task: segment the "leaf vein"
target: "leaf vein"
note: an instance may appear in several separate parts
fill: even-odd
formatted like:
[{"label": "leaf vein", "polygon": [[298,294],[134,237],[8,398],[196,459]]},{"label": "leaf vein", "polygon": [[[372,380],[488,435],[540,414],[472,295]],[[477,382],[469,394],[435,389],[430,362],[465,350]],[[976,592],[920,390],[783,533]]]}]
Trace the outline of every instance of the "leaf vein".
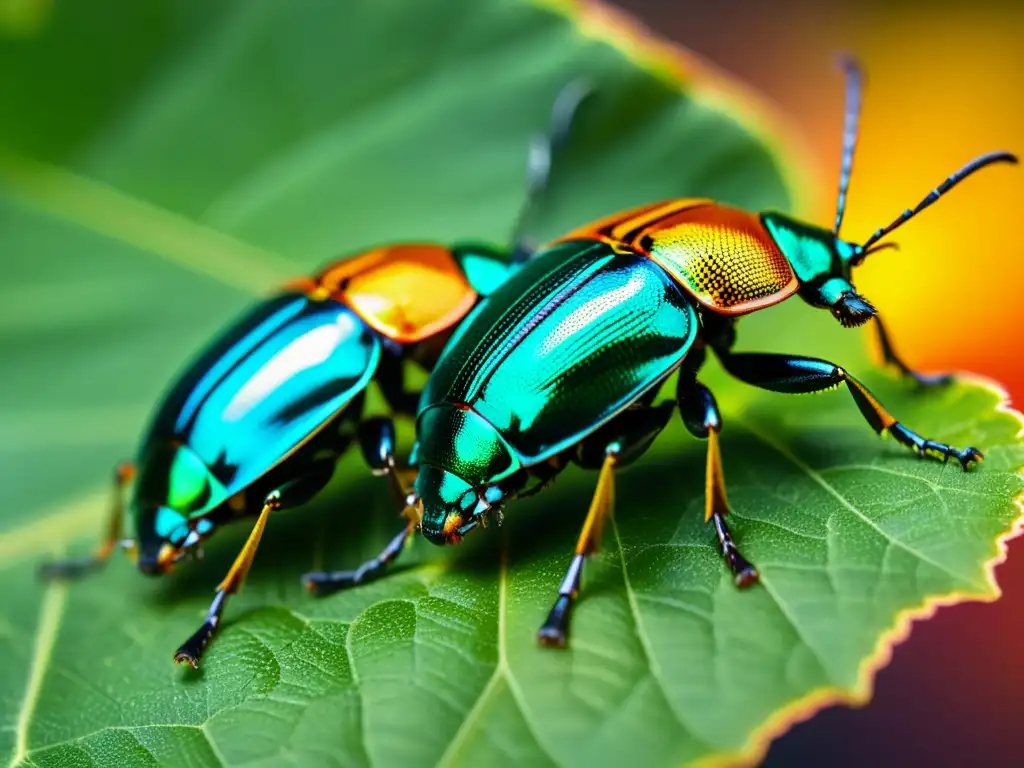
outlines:
[{"label": "leaf vein", "polygon": [[24,760],[29,753],[28,733],[47,668],[51,660],[56,640],[65,611],[67,601],[68,589],[66,583],[54,582],[49,585],[43,600],[28,681],[17,720],[15,750],[10,762],[12,768]]},{"label": "leaf vein", "polygon": [[688,725],[670,698],[662,680],[661,670],[656,658],[643,622],[641,616],[635,593],[630,582],[624,550],[618,525],[615,516],[611,515],[609,520],[618,550],[624,585],[637,636],[643,650],[649,673],[656,687],[661,693],[668,710],[678,725],[696,741],[707,744],[706,740],[699,736],[694,728]]},{"label": "leaf vein", "polygon": [[260,293],[286,278],[296,270],[286,259],[197,223],[170,211],[94,180],[54,166],[5,153],[0,155],[0,176],[20,199],[48,213],[60,216],[98,233],[127,243],[192,271],[247,293]]},{"label": "leaf vein", "polygon": [[734,421],[740,422],[744,428],[767,446],[777,451],[833,497],[848,511],[881,536],[920,560],[928,563],[952,577],[958,582],[975,586],[973,578],[958,573],[945,564],[929,556],[887,531],[853,504],[818,472],[795,455],[784,445],[755,428],[748,422],[733,417]]},{"label": "leaf vein", "polygon": [[541,740],[531,720],[528,707],[508,664],[506,640],[507,586],[508,558],[507,549],[503,544],[498,577],[499,596],[498,605],[498,658],[492,674],[445,750],[438,762],[437,766],[450,766],[455,765],[459,753],[465,745],[471,731],[475,728],[492,697],[503,680],[522,716],[527,729],[542,752],[556,765],[561,765],[560,761],[553,755]]}]

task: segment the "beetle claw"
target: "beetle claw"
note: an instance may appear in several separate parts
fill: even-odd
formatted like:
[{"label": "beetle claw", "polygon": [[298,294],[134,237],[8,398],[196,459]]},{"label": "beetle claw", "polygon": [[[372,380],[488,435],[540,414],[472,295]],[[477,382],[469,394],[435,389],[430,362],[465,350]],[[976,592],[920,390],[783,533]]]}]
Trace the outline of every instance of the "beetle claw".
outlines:
[{"label": "beetle claw", "polygon": [[759,573],[753,565],[744,560],[743,566],[734,571],[734,581],[736,586],[743,589],[751,587],[759,581]]},{"label": "beetle claw", "polygon": [[953,375],[949,374],[921,374],[911,371],[908,375],[919,387],[924,388],[941,387],[946,386],[952,383],[954,379]]},{"label": "beetle claw", "polygon": [[890,428],[890,433],[902,444],[908,447],[919,457],[940,460],[945,464],[952,458],[956,458],[965,472],[984,459],[983,455],[977,448],[970,446],[961,450],[947,444],[921,438],[898,423]]},{"label": "beetle claw", "polygon": [[194,670],[198,670],[198,660],[191,655],[182,651],[178,651],[174,657],[174,662],[177,664],[187,664]]},{"label": "beetle claw", "polygon": [[554,648],[567,648],[569,623],[573,602],[573,596],[561,594],[557,599],[544,624],[537,633],[537,641],[541,646]]}]

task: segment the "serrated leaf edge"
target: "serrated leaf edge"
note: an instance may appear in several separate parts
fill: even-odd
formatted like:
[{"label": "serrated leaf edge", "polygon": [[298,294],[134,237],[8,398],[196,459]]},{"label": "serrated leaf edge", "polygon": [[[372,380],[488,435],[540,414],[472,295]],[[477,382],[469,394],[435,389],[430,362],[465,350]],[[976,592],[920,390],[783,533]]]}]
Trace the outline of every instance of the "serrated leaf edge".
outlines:
[{"label": "serrated leaf edge", "polygon": [[[804,164],[794,144],[778,138],[791,135],[783,120],[732,79],[699,57],[653,32],[627,13],[597,0],[527,0],[535,5],[568,17],[584,35],[609,43],[636,65],[689,96],[731,116],[780,157],[778,168],[795,211],[807,210]],[[150,238],[144,226],[131,233],[110,225],[108,215],[90,216],[90,207],[78,208],[76,222],[169,259],[185,267],[242,290],[261,291],[287,275],[286,260],[89,179],[46,164],[5,153],[0,155],[0,177],[13,182],[23,198],[45,211],[66,214],[92,195],[143,218],[172,235],[193,234],[215,254],[226,246],[234,259],[254,259],[268,274],[257,268],[255,281],[251,269],[238,271],[232,266],[209,269],[203,260]],[[861,664],[857,682],[850,690],[837,686],[822,686],[775,712],[753,731],[741,750],[700,757],[690,765],[702,767],[755,764],[763,758],[772,740],[829,705],[863,706],[872,698],[875,674],[891,661],[894,647],[908,638],[914,621],[930,619],[939,608],[967,602],[992,602],[1001,596],[994,570],[1006,560],[1009,541],[1024,533],[1024,493],[1013,501],[1018,513],[1010,528],[994,541],[997,552],[984,566],[989,592],[956,591],[926,598],[921,605],[897,613],[893,626],[879,637],[874,650]],[[42,610],[30,677],[19,715],[15,753],[10,764],[14,766],[27,757],[27,732],[49,654],[53,647],[63,610],[62,591],[50,589]],[[80,502],[0,537],[0,560],[10,561],[9,552],[23,553],[44,543],[54,544],[53,532],[78,536],[97,518],[100,507],[91,496],[89,502]],[[995,393],[1001,401],[995,409],[1012,415],[1024,429],[1024,415],[1010,406],[1008,395],[995,381],[967,373],[959,378]],[[500,677],[500,662],[473,709],[484,699]]]},{"label": "serrated leaf edge", "polygon": [[[898,612],[890,629],[880,635],[873,651],[861,662],[856,683],[850,688],[833,685],[819,687],[779,709],[752,731],[745,745],[738,751],[706,755],[688,764],[689,768],[719,768],[754,765],[763,760],[772,741],[789,731],[793,726],[809,719],[826,707],[841,705],[860,707],[869,703],[873,695],[875,675],[890,663],[895,647],[909,638],[914,622],[931,619],[940,608],[971,602],[991,603],[998,599],[1002,593],[995,576],[995,569],[1007,560],[1009,542],[1024,533],[1024,492],[1010,502],[1017,508],[1017,514],[1009,528],[993,542],[996,552],[984,565],[986,591],[955,590],[946,594],[928,596],[920,605]],[[1024,436],[1024,414],[1011,406],[1008,392],[996,382],[980,375],[963,373],[956,376],[962,383],[986,389],[998,397],[997,412],[1009,414],[1019,423],[1018,437]],[[1024,478],[1024,466],[1016,471]]]}]

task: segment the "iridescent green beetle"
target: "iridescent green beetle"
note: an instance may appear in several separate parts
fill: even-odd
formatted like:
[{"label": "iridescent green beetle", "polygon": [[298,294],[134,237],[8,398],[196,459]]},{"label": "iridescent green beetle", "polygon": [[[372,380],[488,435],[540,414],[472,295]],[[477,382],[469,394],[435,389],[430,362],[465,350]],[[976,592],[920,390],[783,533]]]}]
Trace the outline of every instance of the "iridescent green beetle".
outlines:
[{"label": "iridescent green beetle", "polygon": [[[969,174],[991,163],[1017,161],[1005,151],[981,156],[952,175],[918,204],[859,245],[839,238],[855,142],[860,86],[859,69],[848,61],[846,122],[836,221],[832,230],[806,224],[780,213],[754,214],[698,198],[647,205],[582,227],[551,244],[481,304],[451,338],[423,393],[417,417],[416,490],[423,534],[434,543],[455,543],[510,499],[539,490],[570,462],[601,470],[595,495],[557,599],[538,636],[542,643],[564,647],[585,558],[596,550],[612,499],[613,471],[641,456],[665,425],[677,405],[687,430],[708,441],[705,519],[713,523],[721,551],[739,587],[751,586],[759,578],[756,568],[740,554],[726,523],[727,505],[718,441],[723,422],[713,395],[697,378],[709,348],[729,373],[754,386],[782,393],[818,392],[845,384],[863,416],[878,433],[886,432],[922,456],[957,460],[965,470],[983,457],[975,447],[958,449],[918,435],[891,416],[863,384],[839,365],[810,357],[732,352],[736,318],[798,295],[813,306],[826,308],[847,328],[876,319],[887,361],[923,385],[940,384],[948,378],[917,375],[897,358],[873,306],[854,290],[851,270],[880,247],[879,240],[931,204]],[[662,382],[678,370],[676,400],[653,403]],[[334,582],[331,574],[310,574],[310,582],[321,590]]]},{"label": "iridescent green beetle", "polygon": [[[469,244],[405,243],[378,247],[334,262],[316,274],[293,282],[259,303],[219,334],[167,390],[140,442],[136,463],[123,463],[115,471],[114,496],[104,538],[92,557],[44,565],[44,578],[70,578],[95,570],[104,564],[122,537],[123,489],[138,471],[130,504],[136,537],[122,542],[143,574],[164,575],[186,556],[199,553],[202,542],[223,525],[245,516],[257,517],[251,533],[217,590],[202,626],[175,651],[175,661],[195,665],[220,624],[227,597],[241,589],[272,511],[305,504],[329,482],[339,457],[356,441],[373,473],[388,477],[401,502],[406,498],[397,475],[394,426],[390,417],[363,417],[364,391],[375,380],[393,413],[413,415],[419,395],[404,387],[405,365],[411,362],[429,370],[450,333],[474,306],[530,257],[536,247],[521,235],[524,220],[546,185],[554,148],[566,138],[576,110],[590,89],[577,81],[563,89],[553,107],[548,134],[531,141],[527,197],[516,221],[512,245],[506,248]],[[397,553],[405,537],[399,535],[375,562],[335,577],[354,584],[371,577]]]}]

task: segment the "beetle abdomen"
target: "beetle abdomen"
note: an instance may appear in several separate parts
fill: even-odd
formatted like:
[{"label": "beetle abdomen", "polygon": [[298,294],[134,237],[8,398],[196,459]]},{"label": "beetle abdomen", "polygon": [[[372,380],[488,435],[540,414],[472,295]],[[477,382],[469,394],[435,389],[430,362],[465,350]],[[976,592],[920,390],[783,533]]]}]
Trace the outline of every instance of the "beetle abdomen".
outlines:
[{"label": "beetle abdomen", "polygon": [[431,405],[446,402],[471,408],[498,431],[526,465],[542,461],[581,439],[668,375],[684,357],[698,330],[695,308],[667,273],[644,255],[616,253],[608,244],[579,240],[559,243],[536,257],[492,295],[464,325],[435,368],[421,402],[420,419]]},{"label": "beetle abdomen", "polygon": [[755,214],[703,200],[683,199],[643,208],[608,223],[601,229],[591,225],[580,232],[645,254],[662,266],[691,295],[702,305],[715,312],[733,315],[747,313],[782,301],[798,289],[798,280],[789,262]]}]

